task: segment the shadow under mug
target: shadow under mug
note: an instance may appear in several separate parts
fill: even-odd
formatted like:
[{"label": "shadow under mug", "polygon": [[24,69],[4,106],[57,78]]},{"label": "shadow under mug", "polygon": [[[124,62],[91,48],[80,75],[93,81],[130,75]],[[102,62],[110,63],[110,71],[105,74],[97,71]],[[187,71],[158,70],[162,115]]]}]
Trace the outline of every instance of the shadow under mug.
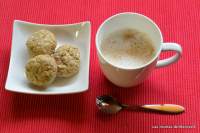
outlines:
[{"label": "shadow under mug", "polygon": [[[96,47],[101,69],[106,77],[110,81],[114,84],[121,87],[132,87],[137,85],[146,79],[151,72],[155,67],[157,68],[166,66],[175,62],[179,59],[182,53],[182,49],[180,45],[176,43],[163,43],[163,39],[162,34],[158,26],[149,18],[141,14],[128,12],[124,12],[126,13],[115,14],[117,15],[112,16],[103,22],[99,28],[96,34]],[[147,63],[142,66],[135,68],[122,68],[118,66],[116,66],[107,60],[102,53],[101,48],[101,44],[102,40],[108,36],[111,33],[121,29],[126,29],[128,28],[132,28],[138,30],[147,34],[151,39],[153,43],[156,53],[153,59],[151,60]],[[166,59],[160,60],[159,61],[159,56],[161,52],[162,51],[174,51],[176,52],[173,56]]]}]

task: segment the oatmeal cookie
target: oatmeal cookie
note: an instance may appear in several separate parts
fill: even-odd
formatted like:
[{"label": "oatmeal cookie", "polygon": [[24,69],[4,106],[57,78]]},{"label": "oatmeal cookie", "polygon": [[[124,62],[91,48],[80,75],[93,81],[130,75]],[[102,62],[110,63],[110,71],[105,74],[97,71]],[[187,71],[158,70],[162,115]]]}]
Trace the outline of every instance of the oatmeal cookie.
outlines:
[{"label": "oatmeal cookie", "polygon": [[64,78],[70,77],[74,75],[79,71],[80,63],[80,54],[79,49],[73,46],[69,45],[64,45],[60,47],[59,47],[53,55],[54,59],[55,58],[57,65],[58,68],[57,77],[66,77]]},{"label": "oatmeal cookie", "polygon": [[26,43],[26,45],[30,54],[32,57],[43,54],[48,54],[50,55],[54,53],[56,46],[56,40],[55,35],[51,32],[47,30],[39,30],[41,31],[34,32],[28,39]]},{"label": "oatmeal cookie", "polygon": [[25,67],[25,71],[27,79],[33,84],[39,86],[46,86],[52,83],[56,77],[57,69],[57,65],[55,59],[49,55],[38,55],[33,58],[29,59]]}]

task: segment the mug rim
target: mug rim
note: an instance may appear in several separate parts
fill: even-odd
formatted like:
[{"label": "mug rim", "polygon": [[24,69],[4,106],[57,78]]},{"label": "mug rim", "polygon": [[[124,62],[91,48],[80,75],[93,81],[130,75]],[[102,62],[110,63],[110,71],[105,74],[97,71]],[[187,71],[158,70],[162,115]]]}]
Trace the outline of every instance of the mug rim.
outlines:
[{"label": "mug rim", "polygon": [[[163,38],[160,28],[158,26],[153,20],[146,16],[142,14],[133,12],[121,12],[123,13],[118,13],[109,17],[101,23],[101,24],[98,29],[96,33],[95,39],[96,47],[98,53],[106,62],[107,63],[112,66],[119,69],[126,70],[134,70],[143,68],[153,63],[158,57],[161,51],[162,44],[163,42]],[[151,60],[144,64],[140,66],[132,68],[128,68],[122,67],[115,65],[108,61],[102,53],[99,47],[97,46],[98,42],[98,38],[100,33],[99,33],[102,28],[106,22],[111,20],[112,18],[122,15],[127,15],[125,14],[133,15],[137,15],[141,17],[143,17],[148,20],[148,21],[154,25],[159,32],[160,40],[160,46],[156,53],[156,55]]]}]

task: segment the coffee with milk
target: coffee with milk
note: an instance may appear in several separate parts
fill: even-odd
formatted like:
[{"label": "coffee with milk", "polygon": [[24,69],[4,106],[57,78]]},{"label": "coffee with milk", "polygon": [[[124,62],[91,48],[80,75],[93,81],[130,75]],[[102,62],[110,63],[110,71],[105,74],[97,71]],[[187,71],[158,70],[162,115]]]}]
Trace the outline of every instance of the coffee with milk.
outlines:
[{"label": "coffee with milk", "polygon": [[135,29],[123,29],[119,30],[109,34],[106,38],[103,39],[101,43],[101,50],[103,55],[107,61],[114,65],[118,67],[125,68],[135,68],[140,67],[152,60],[155,55],[155,51],[156,51],[154,47],[151,39],[146,34]]}]

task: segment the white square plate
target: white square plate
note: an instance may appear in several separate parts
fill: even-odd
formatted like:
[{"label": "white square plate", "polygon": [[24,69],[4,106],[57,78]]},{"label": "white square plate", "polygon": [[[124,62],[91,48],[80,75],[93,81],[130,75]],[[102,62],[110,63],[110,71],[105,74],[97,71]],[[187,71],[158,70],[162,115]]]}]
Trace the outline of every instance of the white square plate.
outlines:
[{"label": "white square plate", "polygon": [[[37,24],[16,20],[14,21],[13,30],[12,46],[11,53],[10,62],[8,74],[6,84],[5,86],[6,90],[15,92],[33,94],[41,94],[45,95],[52,94],[64,94],[84,92],[84,91],[88,90],[89,82],[89,69],[90,47],[90,43],[91,31],[90,22],[88,21],[75,24],[55,25]],[[80,69],[79,73],[72,77],[67,79],[61,78],[57,78],[55,82],[46,88],[44,89],[37,89],[29,84],[26,78],[25,73],[25,65],[28,60],[28,52],[25,44],[27,39],[32,33],[41,29],[45,29],[50,31],[54,33],[57,39],[58,46],[60,45],[69,44],[74,45],[80,49]]]}]

